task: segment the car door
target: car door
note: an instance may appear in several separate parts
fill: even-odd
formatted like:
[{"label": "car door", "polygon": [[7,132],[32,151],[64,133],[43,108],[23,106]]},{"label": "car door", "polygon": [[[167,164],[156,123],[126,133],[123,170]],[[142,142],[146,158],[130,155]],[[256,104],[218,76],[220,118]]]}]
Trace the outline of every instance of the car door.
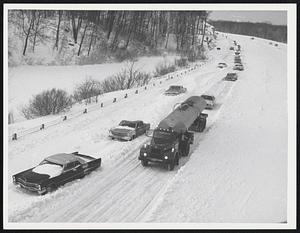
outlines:
[{"label": "car door", "polygon": [[138,136],[142,134],[143,134],[143,126],[142,128],[143,124],[140,122],[138,122],[136,127],[136,131]]},{"label": "car door", "polygon": [[62,176],[61,179],[61,183],[64,184],[73,180],[76,179],[76,174],[78,177],[78,173],[76,168],[75,167],[79,164],[75,163],[78,161],[74,162],[71,162],[65,165],[63,169],[63,172],[61,176]]}]

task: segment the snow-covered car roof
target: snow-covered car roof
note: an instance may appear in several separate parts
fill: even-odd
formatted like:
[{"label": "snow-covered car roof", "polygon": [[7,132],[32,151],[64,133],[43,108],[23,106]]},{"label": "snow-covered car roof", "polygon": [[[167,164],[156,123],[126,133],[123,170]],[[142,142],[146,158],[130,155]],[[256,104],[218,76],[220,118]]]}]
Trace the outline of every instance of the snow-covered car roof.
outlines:
[{"label": "snow-covered car roof", "polygon": [[80,163],[84,163],[84,160],[81,159],[72,154],[60,153],[59,154],[55,154],[50,156],[44,159],[46,160],[53,163],[63,165],[67,164],[71,162],[79,161]]}]

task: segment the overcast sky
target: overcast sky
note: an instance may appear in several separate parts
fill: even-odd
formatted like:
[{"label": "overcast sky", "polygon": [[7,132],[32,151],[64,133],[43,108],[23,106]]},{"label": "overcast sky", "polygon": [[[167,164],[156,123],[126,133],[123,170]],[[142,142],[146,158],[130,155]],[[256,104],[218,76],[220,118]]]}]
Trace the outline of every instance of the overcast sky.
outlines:
[{"label": "overcast sky", "polygon": [[227,20],[231,21],[256,22],[267,22],[276,25],[287,25],[287,12],[285,11],[212,11],[210,17],[211,20]]}]

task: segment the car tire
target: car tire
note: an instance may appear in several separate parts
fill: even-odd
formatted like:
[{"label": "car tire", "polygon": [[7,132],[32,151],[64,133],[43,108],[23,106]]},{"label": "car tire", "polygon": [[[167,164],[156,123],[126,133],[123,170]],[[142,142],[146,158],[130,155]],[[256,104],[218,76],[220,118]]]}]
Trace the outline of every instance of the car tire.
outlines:
[{"label": "car tire", "polygon": [[55,190],[56,190],[56,186],[53,184],[49,185],[46,189],[47,190],[44,194],[52,192]]},{"label": "car tire", "polygon": [[168,164],[167,163],[167,167],[168,171],[170,171],[174,170],[174,165],[175,167],[174,163],[176,162],[172,161]]},{"label": "car tire", "polygon": [[147,167],[148,165],[148,161],[144,160],[141,160],[141,162],[142,166]]}]

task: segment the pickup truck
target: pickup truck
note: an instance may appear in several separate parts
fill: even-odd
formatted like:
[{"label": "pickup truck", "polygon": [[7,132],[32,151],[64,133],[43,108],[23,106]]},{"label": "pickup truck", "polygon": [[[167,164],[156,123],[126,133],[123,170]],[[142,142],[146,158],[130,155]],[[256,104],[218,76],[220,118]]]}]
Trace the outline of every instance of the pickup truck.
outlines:
[{"label": "pickup truck", "polygon": [[72,153],[61,153],[52,155],[44,159],[41,163],[34,167],[19,173],[12,176],[13,182],[16,185],[20,186],[20,187],[30,191],[36,192],[41,195],[43,195],[56,189],[60,186],[77,179],[82,178],[94,170],[101,166],[101,158],[97,159],[87,155],[79,154],[77,151]]},{"label": "pickup truck", "polygon": [[118,126],[114,127],[109,130],[109,137],[112,139],[118,139],[130,141],[141,135],[146,133],[150,128],[150,124],[149,123],[145,123],[142,121],[141,120],[133,121],[122,120],[119,124]]}]

